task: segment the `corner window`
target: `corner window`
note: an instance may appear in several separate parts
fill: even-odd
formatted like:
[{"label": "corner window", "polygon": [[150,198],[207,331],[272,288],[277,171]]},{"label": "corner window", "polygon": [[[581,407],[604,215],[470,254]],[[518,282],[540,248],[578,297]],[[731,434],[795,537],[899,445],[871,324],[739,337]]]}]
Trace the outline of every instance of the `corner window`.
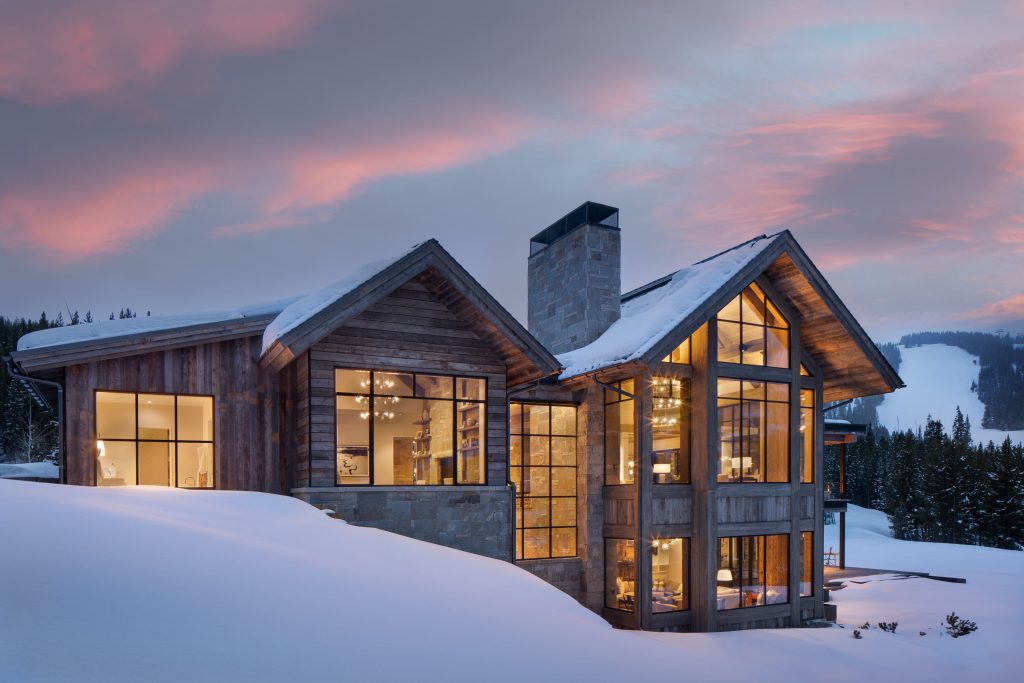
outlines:
[{"label": "corner window", "polygon": [[336,369],[336,483],[340,485],[428,485],[483,484],[486,480],[486,380],[478,378],[369,370]]},{"label": "corner window", "polygon": [[634,381],[630,379],[611,384],[619,391],[605,389],[605,485],[632,484],[635,480],[636,456],[635,409],[634,401],[629,395],[634,395]]},{"label": "corner window", "polygon": [[576,407],[571,405],[545,404],[511,402],[509,407],[510,439],[509,476],[515,486],[516,559],[572,557],[577,555],[576,496],[577,461],[576,456]]},{"label": "corner window", "polygon": [[718,342],[718,361],[723,362],[783,368],[789,368],[790,328],[787,320],[756,283],[751,283],[734,299],[717,314]]},{"label": "corner window", "polygon": [[800,389],[800,425],[799,429],[800,449],[800,483],[813,483],[814,479],[815,425],[814,400],[814,389]]},{"label": "corner window", "polygon": [[653,377],[651,386],[652,400],[652,431],[653,443],[652,460],[653,480],[655,484],[671,484],[690,483],[690,380],[661,377]]},{"label": "corner window", "polygon": [[651,566],[651,599],[652,613],[672,612],[689,609],[689,538],[663,538],[653,540],[651,548],[652,557]]},{"label": "corner window", "polygon": [[96,485],[101,486],[146,485],[186,488],[214,488],[214,457],[213,396],[158,394],[144,394],[99,391],[95,393],[96,407]]},{"label": "corner window", "polygon": [[814,564],[813,545],[813,532],[807,531],[801,532],[802,552],[802,566],[800,586],[800,597],[809,597],[813,596],[813,568]]},{"label": "corner window", "polygon": [[633,540],[629,539],[605,538],[605,606],[612,609],[634,613],[636,605],[635,595],[636,583],[635,560],[635,545]]},{"label": "corner window", "polygon": [[717,416],[719,435],[719,463],[717,480],[722,483],[789,482],[789,384],[720,378],[717,384]]},{"label": "corner window", "polygon": [[718,556],[716,578],[717,610],[725,610],[788,603],[788,534],[779,535],[724,537],[718,539]]}]

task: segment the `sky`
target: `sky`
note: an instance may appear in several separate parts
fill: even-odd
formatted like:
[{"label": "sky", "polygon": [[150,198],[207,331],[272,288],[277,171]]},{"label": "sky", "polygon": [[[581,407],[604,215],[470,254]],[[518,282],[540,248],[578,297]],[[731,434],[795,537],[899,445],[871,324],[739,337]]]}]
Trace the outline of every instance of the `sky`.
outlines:
[{"label": "sky", "polygon": [[77,309],[102,317],[125,306],[158,314],[211,310],[299,295],[341,278],[356,268],[434,236],[516,316],[525,320],[528,238],[587,199],[621,208],[624,291],[759,234],[789,228],[870,334],[882,341],[923,329],[1024,329],[1024,2],[573,2],[329,2],[325,0],[226,0],[150,2],[127,0],[0,0],[0,315],[27,316]]}]

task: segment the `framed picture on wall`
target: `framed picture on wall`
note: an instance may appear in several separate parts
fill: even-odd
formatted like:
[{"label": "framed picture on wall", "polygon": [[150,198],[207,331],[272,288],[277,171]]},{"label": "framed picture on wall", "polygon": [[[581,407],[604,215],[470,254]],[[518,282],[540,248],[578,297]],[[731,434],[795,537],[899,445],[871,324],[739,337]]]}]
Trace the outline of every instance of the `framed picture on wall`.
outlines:
[{"label": "framed picture on wall", "polygon": [[369,477],[369,460],[368,447],[364,446],[340,446],[338,449],[338,474],[345,477]]}]

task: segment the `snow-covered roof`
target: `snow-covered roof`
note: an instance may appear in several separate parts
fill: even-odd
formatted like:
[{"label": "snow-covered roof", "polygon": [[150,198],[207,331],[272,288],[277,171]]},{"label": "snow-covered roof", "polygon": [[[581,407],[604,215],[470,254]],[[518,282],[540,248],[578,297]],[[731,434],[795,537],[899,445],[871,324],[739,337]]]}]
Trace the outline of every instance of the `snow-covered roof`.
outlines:
[{"label": "snow-covered roof", "polygon": [[42,462],[20,463],[4,463],[0,464],[0,478],[15,479],[59,479],[59,471],[57,466],[51,462],[47,461]]},{"label": "snow-covered roof", "polygon": [[761,236],[707,259],[675,272],[661,284],[652,283],[645,292],[642,287],[638,295],[626,298],[622,305],[620,318],[599,337],[586,346],[556,356],[564,368],[560,377],[564,379],[640,358],[680,324],[703,303],[725,285],[746,266],[774,243],[781,233],[770,236]]},{"label": "snow-covered roof", "polygon": [[226,310],[176,315],[152,316],[100,321],[39,330],[22,336],[18,341],[17,350],[23,351],[151,333],[251,318],[269,317],[284,310],[294,299],[278,301]]},{"label": "snow-covered roof", "polygon": [[371,278],[421,246],[418,244],[398,255],[367,264],[346,277],[296,300],[282,310],[267,327],[264,332],[261,354],[265,354],[283,335],[296,328]]}]

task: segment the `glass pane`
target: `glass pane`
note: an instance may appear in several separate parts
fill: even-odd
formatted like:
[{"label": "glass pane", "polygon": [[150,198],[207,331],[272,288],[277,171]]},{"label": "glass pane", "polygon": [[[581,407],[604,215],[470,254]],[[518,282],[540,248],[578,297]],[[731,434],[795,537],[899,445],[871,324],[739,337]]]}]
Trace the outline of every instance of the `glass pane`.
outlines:
[{"label": "glass pane", "polygon": [[654,483],[686,483],[689,479],[689,380],[684,380],[655,377],[652,386],[652,435],[653,441],[652,464]]},{"label": "glass pane", "polygon": [[687,364],[691,363],[691,342],[690,338],[688,338],[671,351],[669,355],[664,358],[664,362]]},{"label": "glass pane", "polygon": [[358,393],[369,393],[370,381],[370,372],[365,370],[335,369],[335,392]]},{"label": "glass pane", "polygon": [[110,441],[97,440],[97,453],[96,474],[98,486],[113,486],[136,485],[136,442]]},{"label": "glass pane", "polygon": [[178,439],[190,441],[213,441],[213,398],[208,396],[177,396],[177,417]]},{"label": "glass pane", "polygon": [[553,467],[551,470],[551,495],[556,496],[575,496],[576,492],[576,468],[572,467]]},{"label": "glass pane", "polygon": [[759,536],[739,537],[741,557],[741,607],[752,607],[764,604],[764,578],[763,565],[765,536]]},{"label": "glass pane", "polygon": [[558,435],[573,436],[576,434],[576,408],[573,406],[552,406],[551,409],[552,434]]},{"label": "glass pane", "polygon": [[484,404],[478,403],[459,403],[457,408],[459,421],[458,432],[459,443],[458,450],[458,475],[459,483],[470,484],[484,484],[486,475],[485,458],[485,446],[483,436],[481,417],[484,411]]},{"label": "glass pane", "polygon": [[741,399],[741,388],[742,384],[740,380],[724,378],[719,378],[717,384],[717,392],[720,406],[722,403],[723,399]]},{"label": "glass pane", "polygon": [[740,327],[740,323],[724,322],[720,321],[718,324],[718,343],[717,345],[719,362],[741,363],[741,350]]},{"label": "glass pane", "polygon": [[138,398],[138,415],[139,439],[145,439],[166,441],[175,440],[175,399],[173,395],[162,395],[140,394]]},{"label": "glass pane", "polygon": [[385,410],[378,410],[375,398],[373,465],[374,485],[449,485],[454,483],[454,471],[452,435],[453,402],[403,398],[396,403],[389,404]]},{"label": "glass pane", "polygon": [[551,525],[550,518],[550,498],[545,497],[539,498],[526,497],[524,500],[524,511],[523,526],[528,529],[531,528],[548,527]]},{"label": "glass pane", "polygon": [[577,555],[576,540],[576,526],[566,528],[556,528],[551,531],[552,542],[551,557],[573,557]]},{"label": "glass pane", "polygon": [[[635,390],[634,381],[631,377],[630,379],[626,379],[619,382],[619,388],[623,391],[629,394],[635,395]],[[622,399],[627,397],[619,395]]]},{"label": "glass pane", "polygon": [[576,466],[576,439],[572,437],[552,437],[551,442],[551,461],[553,465],[560,466]]},{"label": "glass pane", "polygon": [[724,610],[740,608],[741,591],[740,538],[734,537],[718,538],[718,556],[716,576],[717,610]]},{"label": "glass pane", "polygon": [[757,284],[752,283],[741,293],[741,308],[742,322],[760,325],[763,325],[765,321],[765,297],[763,292]]},{"label": "glass pane", "polygon": [[523,534],[524,550],[523,555],[524,559],[546,558],[550,556],[550,529],[546,528],[538,529],[524,529]]},{"label": "glass pane", "polygon": [[517,403],[509,403],[509,426],[510,434],[522,434],[524,429],[523,424],[523,416],[524,408],[523,404]]},{"label": "glass pane", "polygon": [[813,584],[813,567],[814,563],[813,550],[813,532],[805,531],[801,532],[802,550],[802,566],[800,588],[800,596],[813,596],[812,586]]},{"label": "glass pane", "polygon": [[740,297],[737,297],[730,301],[718,314],[718,319],[739,322],[740,320]]},{"label": "glass pane", "polygon": [[780,604],[788,602],[788,584],[789,536],[785,534],[771,535],[765,537],[765,604]]},{"label": "glass pane", "polygon": [[605,435],[606,464],[605,471],[606,483],[610,485],[632,483],[634,479],[635,461],[635,438],[633,400],[628,400],[606,406]]},{"label": "glass pane", "polygon": [[766,328],[767,332],[767,357],[766,364],[772,367],[785,368],[789,368],[789,331],[772,328]]},{"label": "glass pane", "polygon": [[426,375],[416,375],[416,395],[420,397],[433,398],[453,398],[453,377]]},{"label": "glass pane", "polygon": [[789,327],[788,322],[771,300],[766,298],[766,324],[770,326],[785,328]]},{"label": "glass pane", "polygon": [[789,482],[789,404],[768,403],[766,412],[767,416],[766,434],[767,472],[766,482]]},{"label": "glass pane", "polygon": [[[745,400],[765,400],[766,396],[766,382],[758,382],[744,381],[742,389],[743,393],[742,398]],[[788,393],[786,395],[788,398]]]},{"label": "glass pane", "polygon": [[519,560],[523,559],[523,533],[519,527],[515,533],[515,537],[516,559]]},{"label": "glass pane", "polygon": [[[136,429],[135,394],[129,393],[103,392],[96,392],[96,409],[97,439],[136,439]],[[135,483],[133,474],[132,483]]]},{"label": "glass pane", "polygon": [[764,365],[765,361],[765,328],[761,326],[744,324],[742,326],[742,343],[741,348],[742,354],[741,363],[749,365]]},{"label": "glass pane", "polygon": [[138,447],[138,481],[139,485],[169,486],[173,485],[174,472],[173,467],[173,444],[169,442],[139,442]]},{"label": "glass pane", "polygon": [[801,363],[800,366],[800,375],[803,376],[811,376],[811,374],[803,363]]},{"label": "glass pane", "polygon": [[550,455],[549,453],[550,441],[549,437],[544,437],[530,436],[525,443],[527,449],[524,453],[524,464],[536,466],[550,464]]},{"label": "glass pane", "polygon": [[576,522],[576,498],[551,498],[551,525],[559,527],[571,526],[575,526]]},{"label": "glass pane", "polygon": [[814,391],[810,389],[802,389],[800,392],[800,403],[801,407],[814,407]]},{"label": "glass pane", "polygon": [[723,405],[720,399],[717,413],[718,419],[719,443],[719,464],[717,481],[722,482],[740,481],[742,468],[742,434],[741,403],[737,401],[731,401]]},{"label": "glass pane", "polygon": [[410,373],[400,373],[375,371],[373,374],[374,393],[392,396],[400,396],[411,397],[413,394],[413,375]]},{"label": "glass pane", "polygon": [[177,486],[188,488],[214,488],[214,448],[212,443],[178,443],[177,448]]},{"label": "glass pane", "polygon": [[[509,474],[510,480],[515,486],[515,490],[517,494],[522,494],[522,481],[523,483],[522,474],[522,466],[513,466],[509,468]],[[521,520],[517,522],[517,526],[521,526]]]},{"label": "glass pane", "polygon": [[361,396],[339,396],[336,400],[336,441],[337,447],[336,470],[336,481],[339,485],[350,484],[369,484],[370,475],[369,462],[369,407],[365,398]]},{"label": "glass pane", "polygon": [[528,467],[524,468],[524,474],[528,477],[525,483],[527,487],[525,494],[533,496],[546,496],[550,495],[550,488],[549,484],[550,472],[550,467]]},{"label": "glass pane", "polygon": [[758,401],[743,401],[741,405],[741,422],[740,427],[741,433],[742,467],[740,480],[744,482],[759,482],[764,481],[763,453],[763,427],[765,419],[765,403]]},{"label": "glass pane", "polygon": [[679,538],[655,539],[652,543],[651,582],[653,613],[679,611],[687,608],[687,597],[684,590],[684,580],[687,563],[687,539]]},{"label": "glass pane", "polygon": [[814,408],[800,408],[800,430],[799,434],[800,444],[800,461],[801,483],[812,483],[814,479]]},{"label": "glass pane", "polygon": [[512,436],[510,439],[510,465],[522,465],[523,447],[523,437],[517,436]]},{"label": "glass pane", "polygon": [[457,398],[466,400],[483,401],[485,400],[486,383],[484,379],[468,378],[456,378],[456,386]]},{"label": "glass pane", "polygon": [[607,607],[624,611],[633,612],[635,608],[635,589],[636,585],[634,541],[622,539],[606,539],[605,576],[605,590],[606,598],[605,603]]},{"label": "glass pane", "polygon": [[785,383],[771,382],[766,382],[767,396],[767,401],[780,402],[784,402],[788,403],[790,399],[790,385]]},{"label": "glass pane", "polygon": [[550,407],[546,405],[536,405],[524,404],[524,420],[526,433],[537,435],[546,435],[550,433]]}]

